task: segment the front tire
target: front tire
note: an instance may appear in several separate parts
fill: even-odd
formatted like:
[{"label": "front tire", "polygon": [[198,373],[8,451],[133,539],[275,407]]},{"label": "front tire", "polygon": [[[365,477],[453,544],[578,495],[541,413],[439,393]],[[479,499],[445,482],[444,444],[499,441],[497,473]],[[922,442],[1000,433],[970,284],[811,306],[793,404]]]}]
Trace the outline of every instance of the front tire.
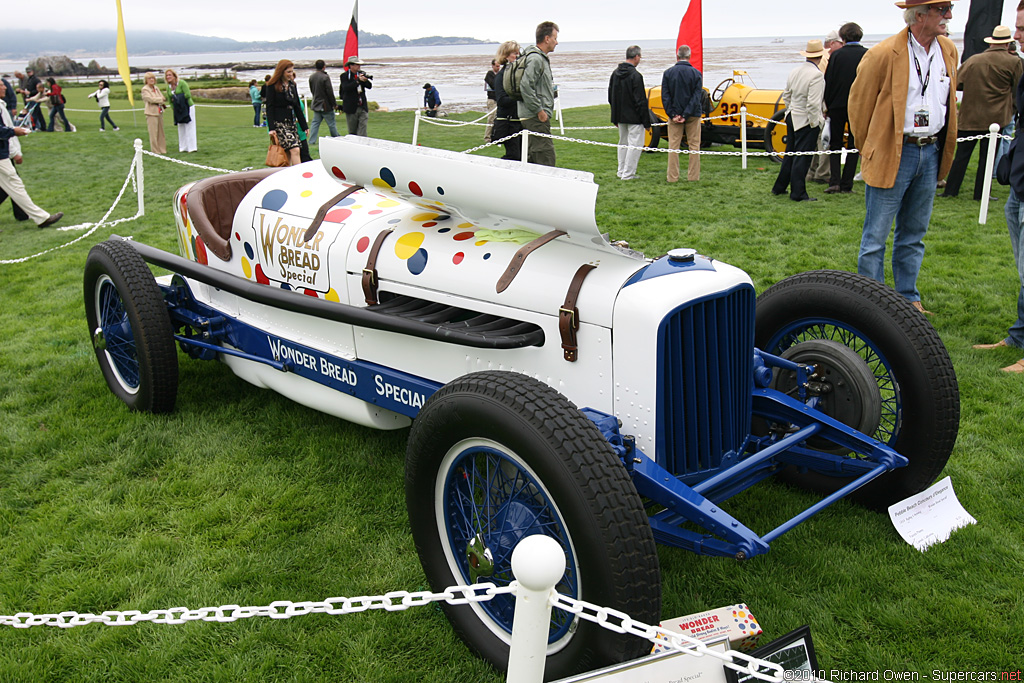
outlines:
[{"label": "front tire", "polygon": [[130,244],[122,241],[106,241],[93,246],[87,258],[84,276],[84,292],[86,316],[95,353],[105,379],[111,391],[131,409],[156,413],[169,412],[174,408],[178,383],[177,355],[169,315],[160,290],[146,263]]},{"label": "front tire", "polygon": [[[461,377],[431,396],[416,419],[409,437],[406,466],[406,498],[413,535],[423,568],[434,590],[480,582],[511,583],[511,552],[522,537],[541,533],[556,539],[566,552],[566,571],[555,589],[565,595],[618,609],[641,621],[656,624],[660,617],[660,577],[654,541],[643,506],[623,466],[597,428],[562,395],[542,382],[511,372],[482,372]],[[650,651],[650,643],[636,637],[616,634],[559,610],[553,610],[545,677],[557,678],[642,656]],[[501,670],[507,668],[514,599],[511,595],[465,606],[441,605],[456,632],[472,650]]]},{"label": "front tire", "polygon": [[[799,346],[811,340],[827,340],[849,346],[864,362],[875,379],[881,402],[876,429],[870,434],[909,459],[909,466],[891,471],[855,492],[851,497],[870,508],[881,509],[927,488],[942,471],[955,443],[959,424],[959,394],[956,376],[948,354],[934,327],[903,297],[881,283],[859,275],[837,271],[814,271],[793,276],[769,288],[757,300],[755,346],[778,356],[794,348],[799,359]],[[850,479],[810,471],[785,475],[791,482],[821,493],[831,493],[847,483]],[[865,405],[874,405],[877,399],[863,394]],[[811,354],[821,353],[816,344],[810,346]]]}]

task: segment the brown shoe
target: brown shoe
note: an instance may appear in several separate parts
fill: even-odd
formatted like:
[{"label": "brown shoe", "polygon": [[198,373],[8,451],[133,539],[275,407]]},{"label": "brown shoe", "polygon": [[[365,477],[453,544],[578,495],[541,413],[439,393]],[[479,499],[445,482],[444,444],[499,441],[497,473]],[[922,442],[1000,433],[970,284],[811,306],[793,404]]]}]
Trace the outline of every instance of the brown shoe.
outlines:
[{"label": "brown shoe", "polygon": [[1016,374],[1024,373],[1024,359],[1022,359],[1009,366],[1002,368],[1003,372],[1014,373],[1018,373]]},{"label": "brown shoe", "polygon": [[39,228],[45,228],[56,223],[65,215],[61,212],[57,212],[50,215],[48,218],[38,225]]},{"label": "brown shoe", "polygon": [[914,301],[910,303],[912,303],[913,307],[921,313],[925,315],[934,315],[931,311],[926,310],[921,302],[922,301]]},{"label": "brown shoe", "polygon": [[826,194],[835,194],[840,192],[841,191],[839,186],[829,186],[828,188],[824,190],[825,195]]},{"label": "brown shoe", "polygon": [[972,346],[973,349],[986,350],[1001,348],[1009,346],[1005,338],[995,343],[985,344],[976,344]]}]

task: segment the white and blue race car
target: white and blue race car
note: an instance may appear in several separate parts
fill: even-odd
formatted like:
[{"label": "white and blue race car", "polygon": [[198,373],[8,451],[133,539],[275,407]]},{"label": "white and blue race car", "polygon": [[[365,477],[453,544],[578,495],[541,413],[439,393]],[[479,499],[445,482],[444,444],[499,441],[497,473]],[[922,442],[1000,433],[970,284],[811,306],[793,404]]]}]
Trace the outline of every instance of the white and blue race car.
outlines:
[{"label": "white and blue race car", "polygon": [[[745,272],[685,248],[651,260],[604,236],[593,218],[597,187],[591,175],[349,136],[321,141],[322,162],[210,178],[181,188],[174,201],[180,255],[116,237],[92,247],[86,266],[84,288],[89,329],[101,369],[111,390],[132,409],[160,412],[174,409],[180,350],[194,359],[220,359],[240,378],[346,420],[382,430],[411,427],[406,460],[406,497],[413,536],[425,572],[435,591],[454,584],[511,582],[511,550],[526,535],[547,534],[563,546],[567,564],[558,591],[656,624],[660,616],[660,576],[655,542],[741,559],[765,553],[776,537],[847,495],[881,508],[930,486],[950,456],[960,422],[958,388],[951,361],[934,328],[900,296],[878,283],[841,271],[796,274],[757,296]],[[555,678],[645,654],[651,645],[556,610],[550,629],[547,676]],[[728,498],[773,475],[821,493],[820,502],[773,530],[756,532],[725,510]],[[472,649],[501,668],[507,661],[514,599],[501,595],[490,601],[444,608],[455,629]],[[174,273],[156,279],[146,263]]]}]

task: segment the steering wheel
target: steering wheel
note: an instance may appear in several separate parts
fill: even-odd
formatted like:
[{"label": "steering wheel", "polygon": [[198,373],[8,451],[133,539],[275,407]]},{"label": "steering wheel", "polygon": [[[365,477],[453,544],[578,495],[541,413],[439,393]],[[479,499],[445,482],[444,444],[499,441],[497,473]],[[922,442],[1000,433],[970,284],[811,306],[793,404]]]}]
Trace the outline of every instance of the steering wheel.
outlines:
[{"label": "steering wheel", "polygon": [[726,90],[736,82],[733,78],[727,78],[720,83],[715,89],[712,94],[712,100],[719,102],[723,97]]}]

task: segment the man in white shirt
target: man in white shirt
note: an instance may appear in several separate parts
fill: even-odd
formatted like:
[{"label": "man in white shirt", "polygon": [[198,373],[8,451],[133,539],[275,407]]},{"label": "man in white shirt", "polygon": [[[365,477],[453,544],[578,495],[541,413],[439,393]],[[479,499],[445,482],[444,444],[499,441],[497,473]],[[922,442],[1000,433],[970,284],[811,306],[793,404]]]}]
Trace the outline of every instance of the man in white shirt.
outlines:
[{"label": "man in white shirt", "polygon": [[924,253],[923,239],[929,224],[938,178],[944,177],[952,164],[957,134],[955,88],[949,87],[957,78],[958,53],[952,41],[945,36],[947,23],[952,16],[952,0],[911,0],[896,3],[904,12],[907,29],[870,48],[862,58],[849,96],[848,111],[851,131],[861,151],[862,174],[867,186],[865,194],[866,213],[858,259],[858,273],[884,283],[884,262],[886,241],[895,221],[892,263],[895,288],[922,313],[926,313],[916,284]]}]

